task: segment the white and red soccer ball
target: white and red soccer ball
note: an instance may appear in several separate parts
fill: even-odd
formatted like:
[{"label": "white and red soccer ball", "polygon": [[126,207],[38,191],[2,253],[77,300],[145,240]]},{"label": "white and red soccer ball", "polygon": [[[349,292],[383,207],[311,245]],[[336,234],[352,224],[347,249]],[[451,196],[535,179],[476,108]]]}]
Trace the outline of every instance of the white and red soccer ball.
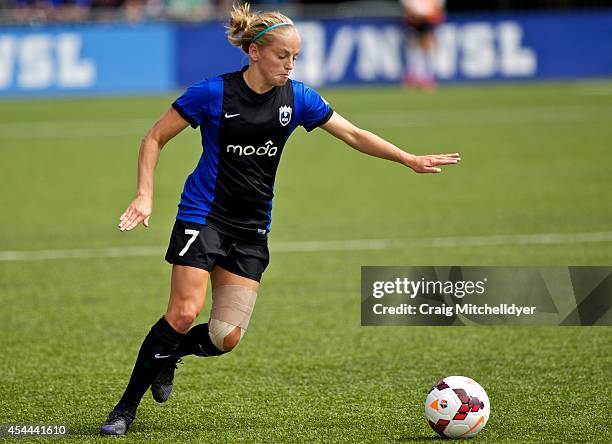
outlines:
[{"label": "white and red soccer ball", "polygon": [[475,380],[462,376],[450,376],[442,379],[433,386],[428,395],[425,402],[425,414],[432,429],[442,436],[448,438],[470,438],[478,434],[484,427],[489,419],[490,411],[489,399],[485,391]]}]

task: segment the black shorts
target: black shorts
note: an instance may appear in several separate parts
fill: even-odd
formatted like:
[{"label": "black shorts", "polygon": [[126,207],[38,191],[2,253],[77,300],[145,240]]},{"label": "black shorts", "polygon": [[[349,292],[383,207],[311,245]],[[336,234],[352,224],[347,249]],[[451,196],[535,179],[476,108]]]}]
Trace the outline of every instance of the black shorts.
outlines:
[{"label": "black shorts", "polygon": [[222,233],[210,226],[180,220],[176,220],[172,232],[168,249],[165,257],[166,261],[172,264],[190,266],[210,271],[217,265],[233,273],[259,282],[263,273],[269,262],[269,251],[266,243],[256,243],[238,239]]}]

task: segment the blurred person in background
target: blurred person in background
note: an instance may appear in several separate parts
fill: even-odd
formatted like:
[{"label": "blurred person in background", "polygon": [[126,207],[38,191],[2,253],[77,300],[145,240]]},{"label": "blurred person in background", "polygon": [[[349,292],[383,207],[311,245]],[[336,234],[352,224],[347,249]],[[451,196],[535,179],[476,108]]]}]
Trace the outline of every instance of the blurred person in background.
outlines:
[{"label": "blurred person in background", "polygon": [[400,0],[404,14],[404,20],[408,29],[408,43],[410,48],[407,69],[403,77],[402,81],[405,86],[419,88],[423,90],[431,90],[435,88],[436,84],[433,66],[433,56],[435,48],[435,27],[443,21],[445,16],[444,10],[445,0]]}]

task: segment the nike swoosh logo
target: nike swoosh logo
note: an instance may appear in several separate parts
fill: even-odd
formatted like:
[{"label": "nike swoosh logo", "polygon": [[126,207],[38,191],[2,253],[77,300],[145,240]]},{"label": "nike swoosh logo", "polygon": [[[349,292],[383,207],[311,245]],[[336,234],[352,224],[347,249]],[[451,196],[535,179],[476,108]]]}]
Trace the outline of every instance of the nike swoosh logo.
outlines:
[{"label": "nike swoosh logo", "polygon": [[161,355],[157,353],[153,356],[157,359],[161,359],[170,357],[170,355]]},{"label": "nike swoosh logo", "polygon": [[240,113],[235,114],[231,114],[225,113],[225,118],[230,118],[235,117],[240,115]]}]

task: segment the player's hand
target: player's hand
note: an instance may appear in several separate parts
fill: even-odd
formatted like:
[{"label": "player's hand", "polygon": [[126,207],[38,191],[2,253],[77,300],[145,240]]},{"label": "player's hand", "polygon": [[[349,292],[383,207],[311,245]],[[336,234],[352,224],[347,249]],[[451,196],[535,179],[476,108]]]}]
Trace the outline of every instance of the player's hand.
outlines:
[{"label": "player's hand", "polygon": [[152,212],[152,197],[140,195],[133,200],[125,211],[120,217],[120,221],[118,228],[122,231],[129,231],[131,230],[141,223],[148,228],[149,224],[149,219]]},{"label": "player's hand", "polygon": [[418,173],[439,173],[443,170],[438,166],[454,164],[458,163],[461,159],[459,153],[454,153],[452,154],[426,155],[420,156],[413,156],[408,160],[407,165],[408,166]]}]

